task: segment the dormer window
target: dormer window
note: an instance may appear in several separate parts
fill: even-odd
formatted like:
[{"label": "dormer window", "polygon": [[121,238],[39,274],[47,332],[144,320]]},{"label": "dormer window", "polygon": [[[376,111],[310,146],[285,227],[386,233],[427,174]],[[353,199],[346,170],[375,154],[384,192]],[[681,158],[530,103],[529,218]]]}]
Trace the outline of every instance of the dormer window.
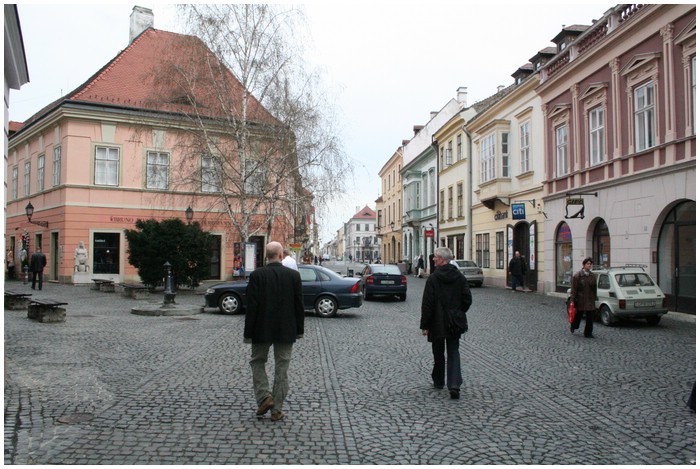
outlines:
[{"label": "dormer window", "polygon": [[566,42],[565,41],[559,44],[559,49],[560,51],[564,50],[566,46]]}]

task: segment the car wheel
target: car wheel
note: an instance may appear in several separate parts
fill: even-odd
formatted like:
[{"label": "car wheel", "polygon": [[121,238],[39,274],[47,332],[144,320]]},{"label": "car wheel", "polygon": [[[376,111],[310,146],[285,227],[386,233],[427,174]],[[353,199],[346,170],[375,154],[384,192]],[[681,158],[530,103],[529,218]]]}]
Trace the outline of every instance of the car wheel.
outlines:
[{"label": "car wheel", "polygon": [[600,309],[600,319],[602,324],[606,326],[611,326],[615,323],[614,317],[611,311],[608,306],[604,305],[602,305]]},{"label": "car wheel", "polygon": [[336,314],[338,307],[337,301],[332,297],[328,296],[324,296],[317,299],[315,303],[315,310],[318,316],[326,318],[332,317]]},{"label": "car wheel", "polygon": [[238,314],[241,309],[241,303],[240,298],[236,295],[232,293],[226,293],[220,298],[219,303],[219,308],[222,313],[227,314]]},{"label": "car wheel", "polygon": [[652,317],[647,317],[646,320],[649,325],[654,326],[658,325],[661,319],[661,316],[656,316]]},{"label": "car wheel", "polygon": [[368,300],[372,298],[372,295],[368,294],[367,291],[366,287],[364,288],[363,289],[363,298],[364,300]]}]

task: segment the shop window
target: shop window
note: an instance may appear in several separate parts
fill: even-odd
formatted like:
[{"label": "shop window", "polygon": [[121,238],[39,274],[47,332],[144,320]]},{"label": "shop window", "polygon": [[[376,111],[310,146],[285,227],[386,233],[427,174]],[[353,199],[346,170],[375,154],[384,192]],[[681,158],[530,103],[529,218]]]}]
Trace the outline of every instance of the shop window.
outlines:
[{"label": "shop window", "polygon": [[120,254],[120,233],[95,233],[93,243],[93,272],[96,274],[119,274]]},{"label": "shop window", "polygon": [[564,291],[571,286],[572,272],[572,237],[570,228],[567,223],[561,223],[557,231],[555,246],[556,260],[556,279],[557,289]]}]

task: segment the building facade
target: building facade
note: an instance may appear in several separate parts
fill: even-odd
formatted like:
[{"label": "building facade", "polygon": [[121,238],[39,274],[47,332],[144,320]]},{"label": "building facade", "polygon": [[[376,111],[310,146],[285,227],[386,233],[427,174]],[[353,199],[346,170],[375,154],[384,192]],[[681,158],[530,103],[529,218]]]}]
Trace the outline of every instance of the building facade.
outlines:
[{"label": "building facade", "polygon": [[[137,270],[129,264],[125,230],[133,229],[136,220],[177,218],[198,223],[214,237],[209,278],[216,279],[230,278],[235,267],[234,260],[245,249],[246,271],[262,264],[264,246],[271,238],[289,244],[300,238],[310,243],[310,227],[315,223],[310,207],[299,204],[292,208],[273,203],[274,211],[249,210],[247,217],[240,216],[240,197],[230,197],[228,204],[222,204],[221,193],[226,193],[232,182],[223,180],[226,171],[215,163],[217,151],[230,144],[225,132],[213,125],[209,130],[216,140],[203,143],[192,137],[196,132],[181,117],[189,105],[165,80],[155,79],[161,58],[186,59],[189,51],[196,57],[206,56],[210,51],[196,38],[154,29],[151,10],[135,7],[132,15],[131,44],[80,87],[38,112],[10,136],[7,169],[9,176],[6,217],[6,246],[15,251],[28,240],[30,252],[40,246],[48,258],[47,273],[48,280],[77,284],[74,259],[75,250],[82,242],[88,249],[88,283],[93,276],[120,281],[140,281]],[[275,126],[279,123],[254,99],[250,111],[260,129],[251,133],[251,140],[264,152],[265,126]],[[266,183],[263,175],[253,170],[247,171],[241,190],[248,194],[257,194]],[[279,197],[286,197],[298,190],[298,181],[292,178]],[[224,75],[234,93],[243,88],[231,75]],[[25,210],[30,205],[34,207],[33,220],[28,225]],[[243,239],[240,234],[242,224],[251,235]]]},{"label": "building facade", "polygon": [[402,261],[402,246],[401,229],[403,210],[403,186],[401,173],[403,164],[403,145],[398,147],[392,156],[378,173],[381,181],[381,193],[379,198],[375,201],[377,209],[376,216],[377,235],[381,245],[381,251],[380,256],[383,263],[396,263]]},{"label": "building facade", "polygon": [[345,224],[345,234],[346,258],[354,262],[364,262],[369,263],[376,262],[380,256],[379,243],[376,228],[377,213],[366,205],[365,207],[357,211],[349,221]]},{"label": "building facade", "polygon": [[543,101],[545,149],[544,198],[548,219],[544,222],[545,291],[564,292],[569,288],[572,273],[579,269],[583,258],[592,256],[596,265],[617,266],[631,263],[644,265],[665,292],[670,310],[695,312],[695,216],[696,212],[695,35],[696,13],[694,5],[617,5],[592,26],[575,38],[557,37],[559,53],[544,66],[537,92]]}]

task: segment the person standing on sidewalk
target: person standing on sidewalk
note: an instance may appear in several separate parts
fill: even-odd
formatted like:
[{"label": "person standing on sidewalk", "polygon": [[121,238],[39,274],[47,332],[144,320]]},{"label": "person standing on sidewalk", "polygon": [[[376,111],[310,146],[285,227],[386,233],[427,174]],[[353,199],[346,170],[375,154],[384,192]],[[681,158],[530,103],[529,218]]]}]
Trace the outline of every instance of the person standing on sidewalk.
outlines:
[{"label": "person standing on sidewalk", "polygon": [[[299,272],[282,265],[283,247],[279,242],[270,242],[266,247],[267,265],[251,272],[246,294],[247,301],[244,331],[244,341],[252,344],[250,365],[252,370],[254,392],[258,407],[256,415],[261,416],[272,410],[271,421],[278,421],[284,418],[285,414],[282,410],[288,390],[288,372],[294,342],[304,336],[304,310],[301,278]],[[274,381],[271,393],[266,367],[270,347],[274,349]]]},{"label": "person standing on sidewalk", "polygon": [[[460,335],[452,335],[447,331],[446,316],[448,310],[453,309],[468,310],[472,302],[472,297],[467,280],[454,265],[450,264],[452,253],[450,249],[445,247],[438,247],[435,252],[435,271],[429,276],[424,289],[422,301],[420,327],[424,336],[431,342],[434,361],[432,373],[433,387],[441,390],[445,385],[445,374],[447,374],[447,385],[451,399],[459,399],[462,380],[459,346]],[[445,368],[445,350],[447,350],[447,368]]]},{"label": "person standing on sidewalk", "polygon": [[32,283],[31,288],[34,290],[36,286],[37,276],[38,278],[38,286],[39,290],[42,290],[43,284],[43,271],[47,263],[46,257],[39,246],[37,246],[36,251],[32,255],[30,260],[29,269],[32,274]]},{"label": "person standing on sidewalk", "polygon": [[592,332],[596,309],[595,303],[597,296],[597,280],[595,275],[591,272],[592,264],[592,258],[588,257],[583,260],[583,269],[573,275],[571,293],[571,297],[574,302],[575,310],[574,319],[570,327],[572,335],[575,330],[579,328],[582,316],[585,314],[586,318],[586,323],[584,331],[584,337],[589,338],[593,338]]},{"label": "person standing on sidewalk", "polygon": [[511,287],[514,292],[519,284],[524,290],[524,277],[527,272],[527,267],[524,258],[522,258],[519,251],[515,251],[514,257],[510,260],[508,268],[508,272],[511,277]]},{"label": "person standing on sidewalk", "polygon": [[298,266],[296,260],[292,257],[290,249],[285,248],[283,252],[284,257],[281,263],[285,266],[298,271]]}]

